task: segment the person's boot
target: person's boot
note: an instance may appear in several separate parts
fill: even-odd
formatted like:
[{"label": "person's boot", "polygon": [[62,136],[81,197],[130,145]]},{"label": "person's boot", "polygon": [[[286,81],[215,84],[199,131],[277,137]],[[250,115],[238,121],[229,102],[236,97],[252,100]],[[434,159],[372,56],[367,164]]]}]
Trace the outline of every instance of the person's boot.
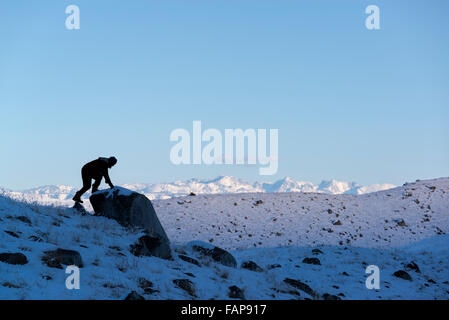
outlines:
[{"label": "person's boot", "polygon": [[76,202],[83,203],[83,201],[81,199],[79,194],[78,193],[71,199]]}]

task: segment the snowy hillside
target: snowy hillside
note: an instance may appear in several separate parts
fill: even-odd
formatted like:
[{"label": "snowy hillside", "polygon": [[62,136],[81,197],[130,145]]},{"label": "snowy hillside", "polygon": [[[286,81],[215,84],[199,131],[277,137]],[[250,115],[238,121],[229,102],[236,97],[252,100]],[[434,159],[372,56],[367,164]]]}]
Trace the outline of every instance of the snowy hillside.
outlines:
[{"label": "snowy hillside", "polygon": [[398,246],[440,234],[449,233],[449,178],[414,182],[394,189],[361,195],[334,195],[314,193],[259,193],[220,195],[203,195],[182,197],[166,200],[153,200],[155,208],[173,240],[183,242],[187,233],[200,240],[212,242],[227,249],[255,247],[331,245],[352,245],[364,247],[385,247]]},{"label": "snowy hillside", "polygon": [[[83,216],[73,209],[48,207],[18,202],[0,195],[0,299],[122,299],[133,290],[148,299],[227,299],[231,298],[264,299],[449,299],[449,274],[446,267],[449,263],[449,179],[436,179],[413,183],[391,190],[363,195],[342,195],[290,193],[263,194],[201,195],[152,202],[173,246],[173,260],[164,260],[153,257],[136,257],[129,250],[141,234],[138,230],[124,228],[113,220],[89,215]],[[65,286],[66,275],[64,269],[55,268],[44,259],[45,252],[59,248],[78,251],[82,259],[81,290],[67,290]],[[229,250],[237,261],[237,268],[228,267],[195,255],[186,243],[193,240],[202,240]],[[380,290],[368,290],[365,286],[365,267],[376,264],[380,270]],[[15,253],[21,264],[12,264],[4,258]]]},{"label": "snowy hillside", "polygon": [[[334,180],[321,182],[318,186],[310,182],[301,182],[288,177],[273,183],[250,183],[234,177],[222,176],[215,179],[207,180],[191,179],[187,181],[178,181],[171,183],[145,184],[126,184],[122,187],[144,194],[150,199],[165,199],[180,196],[188,195],[192,192],[196,194],[217,194],[240,193],[248,193],[301,192],[312,192],[334,194],[361,194],[394,188],[396,186],[389,184],[379,184],[368,186],[361,186],[356,183],[343,182]],[[70,205],[73,196],[79,188],[75,187],[60,185],[55,186],[46,186],[20,191],[13,191],[0,188],[0,193],[18,200],[43,204]],[[86,194],[86,198],[90,194]]]}]

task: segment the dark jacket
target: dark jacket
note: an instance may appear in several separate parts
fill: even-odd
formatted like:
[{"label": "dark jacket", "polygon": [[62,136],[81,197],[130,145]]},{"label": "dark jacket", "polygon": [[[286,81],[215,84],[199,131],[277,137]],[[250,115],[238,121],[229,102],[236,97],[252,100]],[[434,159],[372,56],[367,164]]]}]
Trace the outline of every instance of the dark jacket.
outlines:
[{"label": "dark jacket", "polygon": [[111,181],[108,172],[109,167],[108,158],[101,158],[101,157],[96,160],[90,162],[84,165],[82,169],[82,174],[83,178],[94,179],[96,180],[101,179],[104,177],[107,184],[111,184]]}]

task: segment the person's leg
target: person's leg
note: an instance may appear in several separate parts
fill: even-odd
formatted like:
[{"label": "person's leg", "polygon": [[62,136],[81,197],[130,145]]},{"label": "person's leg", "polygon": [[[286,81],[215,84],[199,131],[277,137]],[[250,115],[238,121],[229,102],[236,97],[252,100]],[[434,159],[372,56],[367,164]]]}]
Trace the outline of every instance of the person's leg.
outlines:
[{"label": "person's leg", "polygon": [[83,187],[76,193],[73,199],[74,201],[83,203],[82,202],[81,197],[84,193],[90,189],[91,185],[91,178],[83,174],[82,175],[83,183]]},{"label": "person's leg", "polygon": [[98,177],[100,178],[95,178],[94,185],[93,183],[92,189],[92,193],[95,193],[98,189],[101,183],[102,179],[102,177]]}]

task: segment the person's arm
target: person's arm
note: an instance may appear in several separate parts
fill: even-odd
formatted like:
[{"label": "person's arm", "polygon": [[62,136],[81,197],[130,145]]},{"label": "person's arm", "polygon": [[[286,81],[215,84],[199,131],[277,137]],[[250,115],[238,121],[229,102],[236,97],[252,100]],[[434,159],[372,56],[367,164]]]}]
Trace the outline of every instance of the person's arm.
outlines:
[{"label": "person's arm", "polygon": [[108,169],[106,167],[104,174],[105,182],[111,187],[109,188],[114,188],[114,186],[111,181],[108,173]]}]

